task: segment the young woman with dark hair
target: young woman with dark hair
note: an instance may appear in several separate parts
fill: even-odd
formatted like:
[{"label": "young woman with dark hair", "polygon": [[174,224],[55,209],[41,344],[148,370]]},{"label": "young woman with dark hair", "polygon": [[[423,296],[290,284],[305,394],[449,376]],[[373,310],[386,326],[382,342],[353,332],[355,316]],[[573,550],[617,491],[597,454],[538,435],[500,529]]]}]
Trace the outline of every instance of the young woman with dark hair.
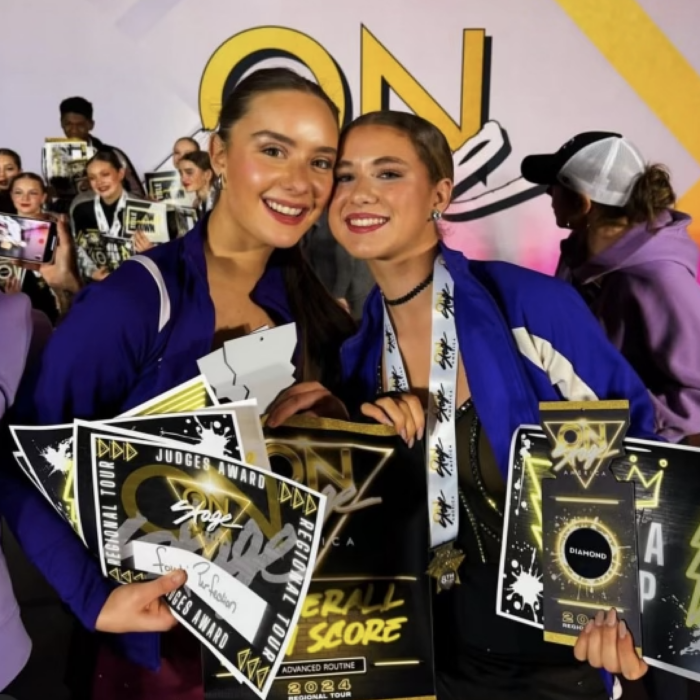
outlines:
[{"label": "young woman with dark hair", "polygon": [[173,167],[177,168],[179,163],[183,156],[196,152],[201,151],[199,143],[193,137],[181,137],[173,144],[172,159]]},{"label": "young woman with dark hair", "polygon": [[555,154],[530,156],[522,162],[522,175],[531,182],[548,185],[557,226],[572,231],[562,243],[562,253],[556,276],[573,283],[599,321],[613,344],[620,350],[647,386],[654,404],[658,434],[673,442],[687,441],[700,446],[700,287],[696,281],[700,252],[688,233],[690,216],[674,210],[676,198],[667,169],[646,163],[638,149],[618,133],[588,131],[573,138]]},{"label": "young woman with dark hair", "polygon": [[13,178],[22,171],[22,163],[19,154],[12,150],[7,148],[0,148],[0,212],[12,214],[15,213],[14,206],[11,199],[9,190],[10,184]]},{"label": "young woman with dark hair", "polygon": [[[324,210],[331,194],[338,139],[338,113],[334,104],[316,84],[282,68],[256,71],[239,83],[224,102],[218,131],[210,146],[211,161],[222,182],[216,207],[184,237],[154,248],[143,258],[126,262],[102,284],[89,286],[78,299],[48,346],[33,394],[34,419],[42,423],[59,423],[74,417],[95,418],[115,416],[198,375],[197,360],[225,342],[260,327],[296,322],[299,341],[295,358],[298,379],[304,381],[305,399],[328,397],[320,383],[337,389],[340,379],[339,347],[354,332],[355,324],[325,290],[300,254],[299,241]],[[144,673],[102,648],[94,695],[104,700],[123,697],[125,680],[129,685],[129,698],[200,699],[202,695],[199,646],[187,635],[163,640],[163,666],[158,674]],[[170,318],[161,325],[161,296],[170,297]]]},{"label": "young woman with dark hair", "polygon": [[127,192],[124,186],[125,171],[117,155],[112,151],[100,151],[89,160],[86,171],[92,192],[78,195],[71,205],[69,214],[71,227],[77,248],[79,268],[84,281],[100,281],[104,279],[132,254],[131,243],[128,238],[123,236],[124,212],[128,201],[146,201]]},{"label": "young woman with dark hair", "polygon": [[[646,672],[646,665],[637,657],[624,621],[602,611],[586,626],[575,649],[544,643],[542,631],[508,621],[495,615],[505,492],[512,434],[520,424],[538,424],[540,401],[628,398],[631,406],[631,436],[653,436],[653,410],[643,384],[606,338],[576,292],[563,282],[507,263],[472,261],[443,245],[437,224],[452,199],[453,161],[447,141],[436,127],[411,113],[384,111],[358,117],[342,134],[329,222],[334,237],[351,255],[366,261],[378,285],[369,295],[358,334],[344,344],[341,353],[345,396],[353,406],[395,393],[418,400],[428,416],[410,411],[418,438],[425,427],[426,471],[437,449],[452,457],[456,469],[444,471],[437,496],[455,504],[458,517],[447,534],[435,524],[430,531],[433,544],[449,544],[467,555],[457,571],[462,583],[434,597],[435,658],[439,700],[606,700],[612,695],[613,678],[601,675],[594,666],[635,679]],[[277,420],[285,416],[281,402]],[[425,473],[405,477],[426,479]],[[397,408],[384,409],[389,417]]]},{"label": "young woman with dark hair", "polygon": [[177,167],[184,190],[194,195],[193,205],[198,211],[200,217],[213,208],[214,200],[214,173],[209,154],[203,151],[194,151],[183,155],[180,159]]}]

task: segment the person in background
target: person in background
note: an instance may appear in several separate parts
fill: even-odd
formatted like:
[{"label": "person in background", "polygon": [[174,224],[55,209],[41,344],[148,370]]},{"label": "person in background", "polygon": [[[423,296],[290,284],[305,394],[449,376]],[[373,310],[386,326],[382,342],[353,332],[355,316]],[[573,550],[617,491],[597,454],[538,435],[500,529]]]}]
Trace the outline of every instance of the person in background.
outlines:
[{"label": "person in background", "polygon": [[177,169],[179,163],[182,157],[188,154],[200,151],[200,145],[193,137],[181,137],[174,143],[172,154],[172,160],[173,166]]},{"label": "person in background", "polygon": [[40,175],[29,172],[23,172],[13,177],[9,184],[8,190],[12,199],[13,205],[18,215],[31,218],[43,218],[45,204],[47,199],[46,187],[43,179]]},{"label": "person in background", "polygon": [[[191,206],[195,209],[200,218],[213,208],[216,200],[217,191],[214,182],[214,173],[208,153],[197,148],[184,151],[177,159],[176,166],[179,173],[184,191],[193,197]],[[156,246],[141,232],[137,232],[134,236],[134,248],[136,252],[142,253],[152,249]],[[174,145],[184,142],[191,146],[187,139],[181,139]],[[174,148],[173,161],[176,161]]]},{"label": "person in background", "polygon": [[[48,219],[57,221],[58,226],[65,227],[65,218],[53,217],[45,212],[45,206],[47,198],[46,187],[42,177],[34,173],[28,172],[23,172],[13,178],[9,190],[15,210],[19,216],[38,219]],[[20,286],[19,280],[14,280],[6,286],[6,293],[13,293],[22,291],[31,299],[33,308],[40,310],[48,317],[52,324],[56,323],[60,314],[59,299],[43,278],[39,269],[26,269],[23,281]]]},{"label": "person in background", "polygon": [[0,213],[12,214],[16,213],[12,201],[10,193],[10,184],[13,178],[22,171],[22,163],[19,154],[12,150],[7,148],[0,148]]},{"label": "person in background", "polygon": [[71,97],[61,101],[60,108],[61,126],[67,138],[77,139],[86,141],[99,152],[111,151],[115,153],[125,173],[125,187],[131,194],[141,197],[145,197],[146,193],[135,168],[125,153],[119,148],[105,144],[91,133],[95,125],[93,118],[93,105],[83,97]]},{"label": "person in background", "polygon": [[557,225],[572,232],[562,243],[560,260],[556,275],[573,283],[600,322],[610,340],[629,361],[650,392],[655,409],[657,433],[669,441],[700,445],[700,290],[696,278],[700,256],[697,245],[688,237],[689,216],[674,210],[675,196],[668,171],[658,165],[648,165],[637,148],[622,135],[610,132],[589,132],[576,135],[554,154],[529,156],[523,160],[521,171],[527,181],[548,186]]},{"label": "person in background", "polygon": [[[166,631],[174,627],[175,621],[161,597],[185,583],[187,575],[168,576],[143,584],[117,586],[102,575],[99,565],[67,523],[45,503],[43,496],[13,467],[11,453],[2,446],[0,476],[0,513],[28,557],[84,626],[88,629],[115,634],[135,632],[124,637],[123,645],[132,660],[154,669],[158,667],[158,637],[142,633]],[[0,420],[4,424],[26,368],[39,357],[51,330],[48,320],[39,312],[32,309],[28,298],[23,294],[8,295],[0,293]],[[34,700],[33,688],[37,671],[31,663],[24,668],[30,658],[31,642],[23,626],[3,553],[0,548],[0,691],[19,700]],[[54,273],[47,275],[59,290],[72,289],[74,281],[66,272],[70,270],[70,249],[58,246]]]},{"label": "person in background", "polygon": [[363,305],[367,296],[374,285],[374,280],[365,262],[351,257],[336,241],[329,230],[327,213],[324,212],[318,223],[307,233],[302,241],[302,247],[311,267],[329,292],[356,320],[360,320]]},{"label": "person in background", "polygon": [[77,196],[70,208],[70,224],[77,247],[79,270],[84,281],[101,281],[124,260],[131,256],[131,244],[123,234],[125,208],[128,201],[146,201],[127,192],[124,187],[125,171],[116,154],[112,151],[100,151],[88,162],[87,173],[92,193]]},{"label": "person in background", "polygon": [[177,166],[183,187],[186,192],[191,193],[195,196],[192,206],[197,209],[200,217],[212,209],[215,201],[214,172],[211,163],[209,154],[203,151],[192,151],[181,156]]}]

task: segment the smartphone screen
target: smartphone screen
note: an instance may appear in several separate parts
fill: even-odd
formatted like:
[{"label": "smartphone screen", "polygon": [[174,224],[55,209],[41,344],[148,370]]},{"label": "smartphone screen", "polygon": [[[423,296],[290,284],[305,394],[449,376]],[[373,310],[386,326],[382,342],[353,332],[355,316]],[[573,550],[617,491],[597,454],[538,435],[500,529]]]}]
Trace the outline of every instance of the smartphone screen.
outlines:
[{"label": "smartphone screen", "polygon": [[36,264],[48,263],[52,261],[57,239],[57,232],[55,223],[48,221],[6,214],[0,214],[0,258],[10,259],[25,263]]}]

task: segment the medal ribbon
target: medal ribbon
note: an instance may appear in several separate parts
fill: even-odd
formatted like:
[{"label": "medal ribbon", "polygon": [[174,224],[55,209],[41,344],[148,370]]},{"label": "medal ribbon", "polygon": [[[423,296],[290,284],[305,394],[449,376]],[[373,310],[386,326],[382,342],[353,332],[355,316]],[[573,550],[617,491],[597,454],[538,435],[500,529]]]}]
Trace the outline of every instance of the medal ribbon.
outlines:
[{"label": "medal ribbon", "polygon": [[125,207],[127,198],[126,192],[123,192],[116,207],[113,221],[111,227],[109,226],[101,204],[99,194],[94,197],[94,211],[98,228],[101,234],[112,237],[119,237],[122,228],[119,215]]},{"label": "medal ribbon", "polygon": [[[459,521],[459,499],[456,451],[456,425],[457,375],[459,351],[454,311],[454,283],[441,255],[435,260],[433,280],[431,350],[431,363],[429,379],[429,403],[427,419],[426,455],[429,509],[430,547],[434,548],[452,542],[457,538]],[[384,341],[383,366],[385,385],[393,392],[409,392],[410,388],[394,329],[387,308],[384,303]]]}]

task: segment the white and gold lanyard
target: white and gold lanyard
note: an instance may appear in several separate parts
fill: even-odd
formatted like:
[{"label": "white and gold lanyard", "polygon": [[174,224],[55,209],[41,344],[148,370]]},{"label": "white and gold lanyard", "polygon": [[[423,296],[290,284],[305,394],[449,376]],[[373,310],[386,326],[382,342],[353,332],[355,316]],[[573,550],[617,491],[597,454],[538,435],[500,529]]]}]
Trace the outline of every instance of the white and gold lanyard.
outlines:
[{"label": "white and gold lanyard", "polygon": [[[454,311],[454,282],[440,254],[434,263],[433,284],[431,346],[431,365],[429,379],[429,406],[427,416],[426,452],[430,539],[430,548],[436,552],[428,572],[438,580],[438,590],[446,589],[459,582],[457,570],[464,556],[452,546],[457,538],[459,526],[459,492],[456,447],[456,410],[459,348]],[[409,393],[410,388],[394,329],[385,302],[384,307],[384,340],[383,367],[385,384],[391,392]]]}]

